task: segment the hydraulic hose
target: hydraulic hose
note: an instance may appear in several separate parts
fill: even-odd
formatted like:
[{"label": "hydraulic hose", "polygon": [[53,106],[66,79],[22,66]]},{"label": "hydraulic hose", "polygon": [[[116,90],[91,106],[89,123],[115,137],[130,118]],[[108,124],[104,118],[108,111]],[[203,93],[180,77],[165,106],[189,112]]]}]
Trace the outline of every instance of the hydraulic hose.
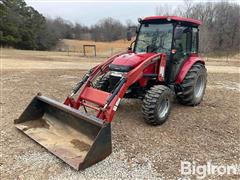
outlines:
[{"label": "hydraulic hose", "polygon": [[123,77],[120,81],[119,85],[116,87],[112,94],[107,100],[107,102],[105,106],[109,105],[114,98],[118,93],[126,81],[125,77],[124,79]]},{"label": "hydraulic hose", "polygon": [[71,97],[79,91],[79,90],[82,86],[88,79],[90,76],[92,72],[92,69],[90,69],[83,77],[78,83],[74,85],[71,91],[71,93],[70,97]]}]

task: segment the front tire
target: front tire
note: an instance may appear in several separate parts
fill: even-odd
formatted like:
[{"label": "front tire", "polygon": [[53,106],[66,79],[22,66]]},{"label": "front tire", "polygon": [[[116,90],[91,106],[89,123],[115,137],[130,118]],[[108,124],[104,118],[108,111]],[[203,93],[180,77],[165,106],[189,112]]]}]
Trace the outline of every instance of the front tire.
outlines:
[{"label": "front tire", "polygon": [[200,63],[195,63],[197,64],[194,64],[186,75],[182,83],[181,84],[182,89],[181,93],[177,95],[177,98],[180,103],[186,105],[195,106],[199,104],[202,100],[205,93],[206,86],[207,80],[207,71],[204,65]]},{"label": "front tire", "polygon": [[172,91],[168,87],[161,85],[155,85],[149,90],[147,92],[144,98],[142,106],[142,111],[145,122],[149,124],[156,125],[160,125],[164,123],[167,119],[170,113],[171,108],[172,104],[173,95]]}]

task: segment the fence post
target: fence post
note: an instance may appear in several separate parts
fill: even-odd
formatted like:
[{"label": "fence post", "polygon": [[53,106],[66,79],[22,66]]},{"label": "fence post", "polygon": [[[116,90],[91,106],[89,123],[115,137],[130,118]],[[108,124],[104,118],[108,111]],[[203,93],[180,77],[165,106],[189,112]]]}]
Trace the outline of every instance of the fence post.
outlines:
[{"label": "fence post", "polygon": [[95,55],[96,58],[96,44],[94,47]]}]

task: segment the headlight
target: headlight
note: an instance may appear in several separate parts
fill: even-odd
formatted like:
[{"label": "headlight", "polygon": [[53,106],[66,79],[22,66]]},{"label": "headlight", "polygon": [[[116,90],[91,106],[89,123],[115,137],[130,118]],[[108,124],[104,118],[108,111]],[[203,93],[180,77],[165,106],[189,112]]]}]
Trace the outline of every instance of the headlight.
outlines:
[{"label": "headlight", "polygon": [[111,75],[109,76],[122,77],[125,73],[124,72],[112,71],[111,70],[109,74]]}]

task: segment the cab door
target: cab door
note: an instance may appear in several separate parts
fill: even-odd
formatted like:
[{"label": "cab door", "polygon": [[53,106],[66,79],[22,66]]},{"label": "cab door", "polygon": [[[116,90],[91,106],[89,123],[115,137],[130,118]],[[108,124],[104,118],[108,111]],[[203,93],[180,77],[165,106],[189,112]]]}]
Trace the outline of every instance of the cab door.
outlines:
[{"label": "cab door", "polygon": [[191,48],[192,32],[192,28],[188,26],[185,26],[177,25],[174,30],[173,46],[172,51],[170,58],[170,65],[169,63],[170,68],[169,79],[169,83],[171,83],[175,82],[176,77],[178,74],[183,64],[189,57],[191,53]]}]

